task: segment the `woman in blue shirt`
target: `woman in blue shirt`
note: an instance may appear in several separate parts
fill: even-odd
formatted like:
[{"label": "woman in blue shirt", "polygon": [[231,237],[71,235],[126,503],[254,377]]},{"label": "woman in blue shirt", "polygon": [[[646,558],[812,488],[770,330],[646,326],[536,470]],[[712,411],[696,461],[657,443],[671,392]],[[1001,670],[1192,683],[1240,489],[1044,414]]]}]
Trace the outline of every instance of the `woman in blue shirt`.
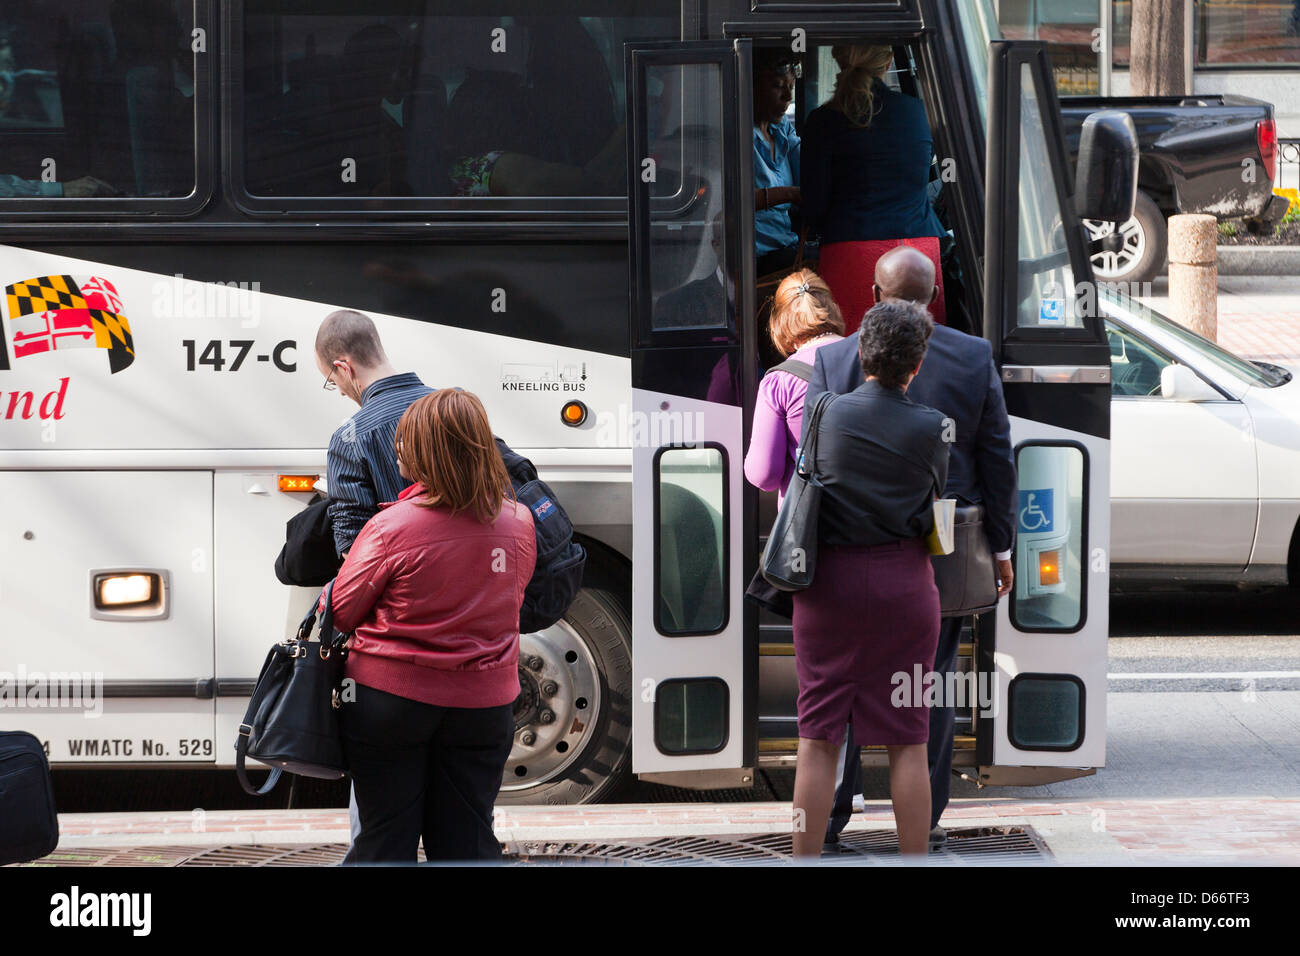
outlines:
[{"label": "woman in blue shirt", "polygon": [[754,117],[753,150],[754,155],[756,275],[761,276],[793,265],[797,252],[798,236],[793,230],[790,217],[790,203],[800,203],[800,138],[785,114],[792,100],[795,81],[795,60],[785,49],[761,49],[754,52]]},{"label": "woman in blue shirt", "polygon": [[[894,91],[881,81],[893,59],[889,46],[835,46],[831,51],[841,68],[831,100],[810,113],[804,125],[801,179],[803,213],[821,237],[819,270],[842,309],[847,335],[856,331],[864,314],[873,305],[872,285],[876,260],[892,247],[905,243],[917,247],[935,262],[937,276],[942,276],[938,238],[946,234],[931,205],[928,188],[933,151],[932,134],[922,101]],[[942,283],[930,311],[936,322],[944,322]]]}]

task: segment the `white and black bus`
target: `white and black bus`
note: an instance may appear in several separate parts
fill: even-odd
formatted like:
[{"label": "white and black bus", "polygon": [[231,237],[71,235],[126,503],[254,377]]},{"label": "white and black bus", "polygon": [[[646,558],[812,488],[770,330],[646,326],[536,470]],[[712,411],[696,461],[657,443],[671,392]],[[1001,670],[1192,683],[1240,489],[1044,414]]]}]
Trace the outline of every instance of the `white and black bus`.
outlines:
[{"label": "white and black bus", "polygon": [[[392,360],[434,386],[460,386],[481,395],[497,433],[536,464],[563,501],[590,555],[584,589],[563,623],[522,638],[517,742],[503,779],[502,801],[568,803],[603,799],[629,774],[696,787],[746,785],[759,767],[793,764],[795,679],[789,631],[742,600],[772,506],[743,481],[741,466],[759,371],[753,260],[751,56],[755,46],[791,45],[805,64],[793,107],[797,120],[830,95],[832,42],[890,43],[896,51],[890,82],[924,100],[935,137],[934,185],[950,235],[944,270],[950,320],[990,339],[1003,374],[1023,488],[1030,490],[1013,597],[980,621],[962,655],[993,700],[973,703],[957,737],[957,765],[984,783],[1046,783],[1104,765],[1107,610],[1109,362],[1079,216],[1106,218],[1100,182],[1079,198],[1063,147],[1051,71],[1042,44],[1000,42],[988,0],[553,0],[543,6],[521,0],[8,0],[0,12],[0,502],[0,726],[37,733],[55,766],[232,766],[236,730],[267,646],[293,628],[315,593],[279,585],[271,570],[286,524],[320,485],[329,435],[355,407],[323,389],[310,351],[320,319],[338,307],[373,315]],[[688,321],[657,305],[665,294],[720,271],[733,294],[703,302]],[[83,684],[81,706],[65,706],[68,684]]]}]

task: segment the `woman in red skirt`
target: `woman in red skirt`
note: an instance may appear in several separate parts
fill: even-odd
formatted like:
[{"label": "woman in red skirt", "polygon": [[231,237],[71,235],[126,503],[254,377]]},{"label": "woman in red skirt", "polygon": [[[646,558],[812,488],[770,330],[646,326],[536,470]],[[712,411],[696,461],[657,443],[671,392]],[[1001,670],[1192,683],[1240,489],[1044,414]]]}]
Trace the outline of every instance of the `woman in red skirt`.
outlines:
[{"label": "woman in red skirt", "polygon": [[[841,68],[831,100],[811,112],[804,125],[801,153],[801,192],[803,214],[822,238],[818,271],[827,282],[844,315],[847,334],[853,334],[873,302],[872,288],[876,259],[899,244],[912,245],[932,259],[941,278],[940,239],[946,233],[931,205],[928,188],[933,150],[931,131],[922,101],[892,90],[882,80],[892,61],[892,49],[886,46],[835,46],[831,50]],[[928,306],[934,320],[942,324],[946,320],[941,279],[937,298]]]},{"label": "woman in red skirt", "polygon": [[898,694],[899,685],[933,669],[940,619],[939,599],[925,538],[933,526],[932,501],[945,485],[948,459],[942,413],[909,400],[904,391],[922,363],[933,323],[922,306],[896,300],[875,306],[864,317],[858,341],[865,382],[852,392],[835,398],[820,418],[815,469],[824,487],[819,513],[817,565],[812,586],[794,594],[793,634],[799,689],[797,704],[799,743],[794,799],[797,821],[793,848],[797,857],[818,857],[833,799],[839,748],[850,720],[859,743],[885,745],[889,754],[892,797],[901,853],[925,855],[930,827],[930,796],[927,751],[929,710],[909,693]]}]

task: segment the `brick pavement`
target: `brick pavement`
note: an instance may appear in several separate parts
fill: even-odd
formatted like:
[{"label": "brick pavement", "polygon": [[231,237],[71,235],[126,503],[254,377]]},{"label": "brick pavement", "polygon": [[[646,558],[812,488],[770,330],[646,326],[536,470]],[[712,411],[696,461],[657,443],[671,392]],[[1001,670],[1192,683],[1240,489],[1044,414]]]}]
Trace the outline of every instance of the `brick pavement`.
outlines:
[{"label": "brick pavement", "polygon": [[[1218,344],[1245,357],[1287,364],[1300,364],[1300,277],[1236,276],[1220,276],[1218,304]],[[1153,294],[1141,297],[1143,302],[1162,314],[1168,315],[1168,281],[1162,277],[1152,284]]]},{"label": "brick pavement", "polygon": [[[1300,798],[1192,798],[1188,799],[1124,799],[1065,801],[976,799],[954,801],[943,821],[950,828],[1019,825],[1031,826],[1060,863],[1227,863],[1300,864]],[[99,847],[346,844],[348,829],[346,810],[296,810],[67,814],[60,817],[62,851]],[[499,807],[495,826],[502,842],[627,840],[666,837],[785,833],[792,827],[790,803],[757,803]],[[892,811],[887,801],[871,801],[850,823],[849,832],[893,830]]]}]

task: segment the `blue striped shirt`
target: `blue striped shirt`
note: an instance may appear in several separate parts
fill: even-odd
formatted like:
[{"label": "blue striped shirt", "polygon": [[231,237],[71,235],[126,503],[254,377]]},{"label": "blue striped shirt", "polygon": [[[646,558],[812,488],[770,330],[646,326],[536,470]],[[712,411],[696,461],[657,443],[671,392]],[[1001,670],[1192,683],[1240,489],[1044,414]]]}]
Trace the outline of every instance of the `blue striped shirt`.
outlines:
[{"label": "blue striped shirt", "polygon": [[363,392],[361,408],[330,437],[327,460],[327,487],[332,500],[328,509],[338,554],[347,551],[365,524],[379,509],[379,502],[394,501],[410,483],[400,476],[395,453],[395,437],[398,422],[408,407],[421,397],[433,391],[413,373],[401,373],[372,382]]}]

